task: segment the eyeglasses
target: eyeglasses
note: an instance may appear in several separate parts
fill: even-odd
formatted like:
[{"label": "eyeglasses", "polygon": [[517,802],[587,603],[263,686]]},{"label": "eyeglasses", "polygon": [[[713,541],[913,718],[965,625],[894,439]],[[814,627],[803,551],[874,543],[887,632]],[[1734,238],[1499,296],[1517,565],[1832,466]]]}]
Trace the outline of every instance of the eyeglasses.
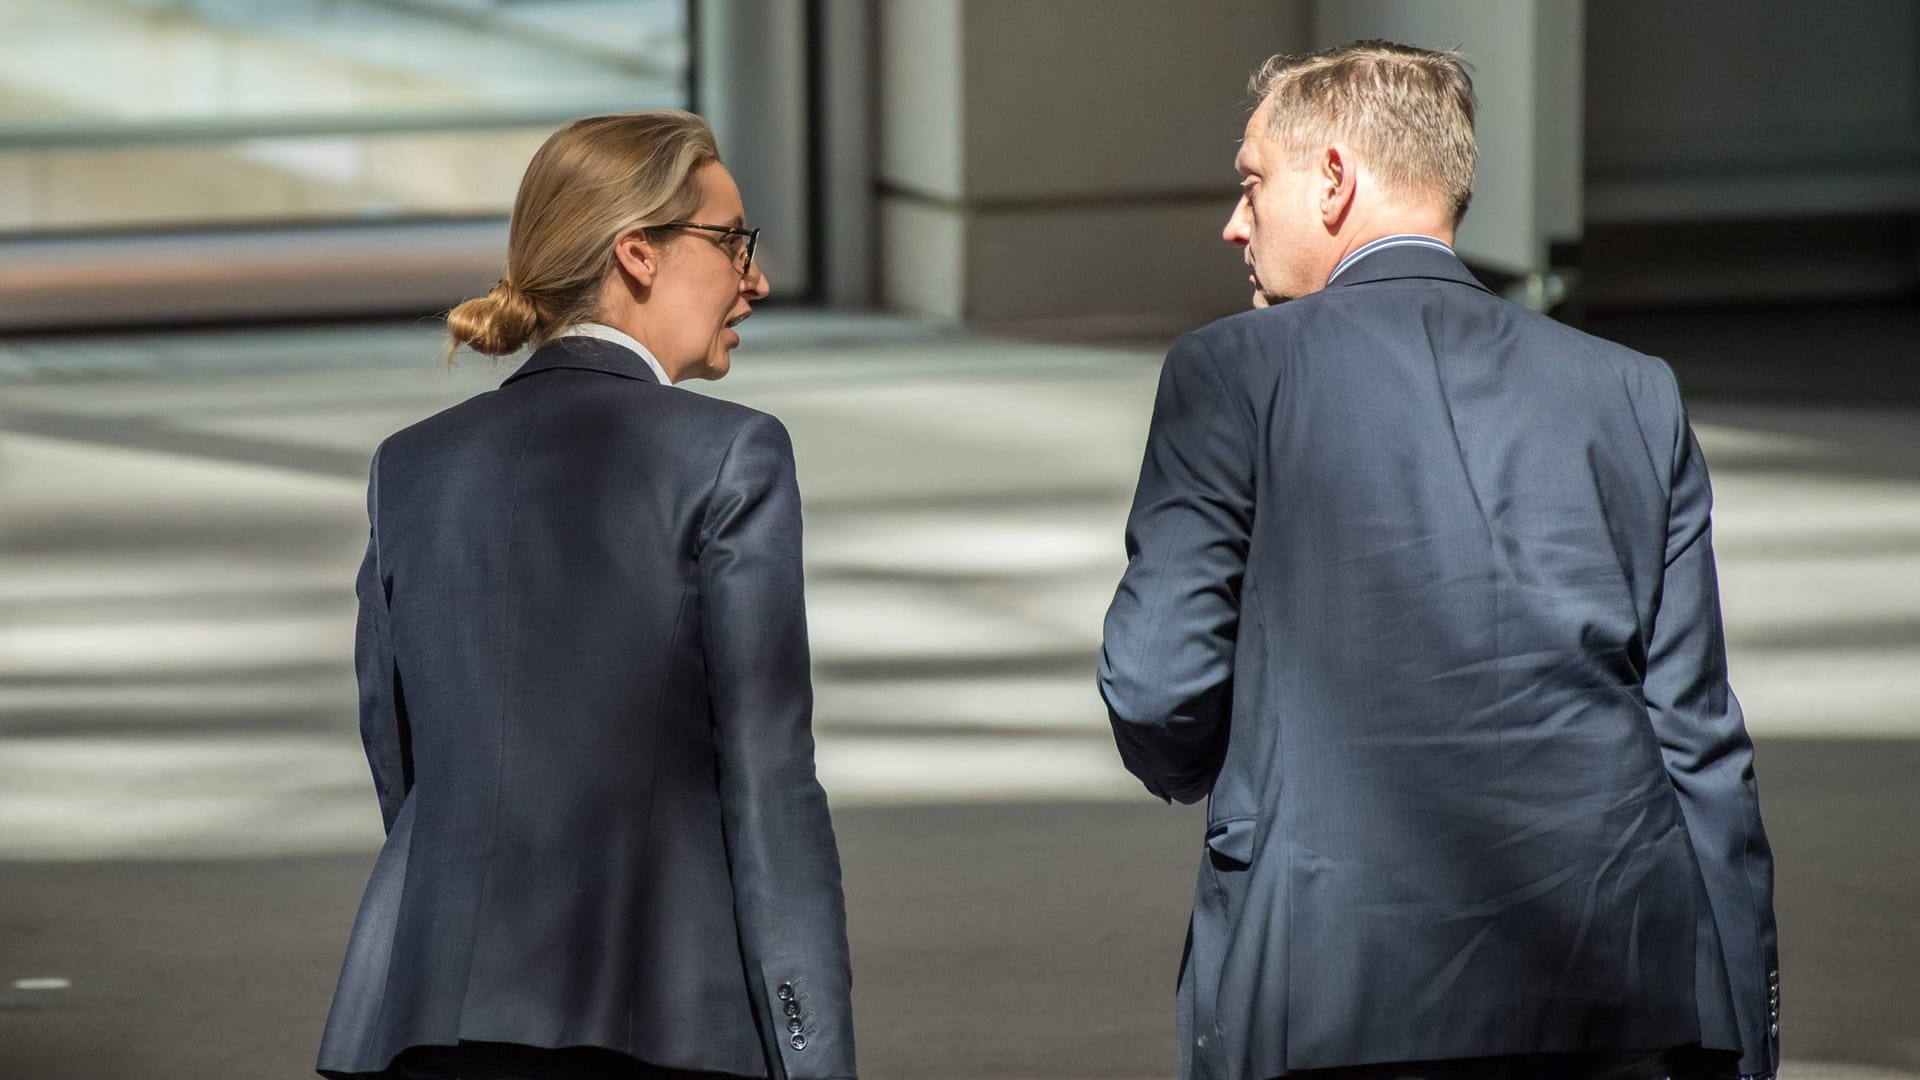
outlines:
[{"label": "eyeglasses", "polygon": [[[688,221],[671,221],[656,227],[693,229],[721,234],[729,239],[725,242],[731,249],[734,268],[744,277],[751,271],[760,228],[747,229],[742,227],[713,225]],[[744,238],[744,244],[732,243],[736,238]]]}]

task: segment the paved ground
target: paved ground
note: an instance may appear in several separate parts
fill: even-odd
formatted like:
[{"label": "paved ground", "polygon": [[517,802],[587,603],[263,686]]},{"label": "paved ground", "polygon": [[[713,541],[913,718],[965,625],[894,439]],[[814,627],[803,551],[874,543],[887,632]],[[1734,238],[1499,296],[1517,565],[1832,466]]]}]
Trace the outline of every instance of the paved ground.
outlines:
[{"label": "paved ground", "polygon": [[[292,1077],[304,1074],[378,829],[351,716],[351,575],[364,541],[364,462],[379,435],[498,380],[483,361],[437,371],[431,331],[401,326],[0,344],[0,1078]],[[1137,790],[1115,763],[1089,678],[1158,361],[1152,350],[968,340],[898,323],[768,316],[749,326],[737,373],[713,390],[778,412],[794,431],[806,504],[821,757],[846,860],[864,1073],[879,1078],[1158,1077],[1172,1071],[1171,994],[1200,831],[1194,811],[1166,809]],[[1735,676],[1758,740],[1763,799],[1780,866],[1787,1050],[1799,1076],[1920,1076],[1920,851],[1920,395],[1906,394],[1920,322],[1908,314],[1800,313],[1765,316],[1620,319],[1604,328],[1679,362],[1720,493],[1717,531]],[[1737,380],[1742,354],[1768,372],[1763,394]],[[52,978],[65,989],[18,989],[17,981]]]}]

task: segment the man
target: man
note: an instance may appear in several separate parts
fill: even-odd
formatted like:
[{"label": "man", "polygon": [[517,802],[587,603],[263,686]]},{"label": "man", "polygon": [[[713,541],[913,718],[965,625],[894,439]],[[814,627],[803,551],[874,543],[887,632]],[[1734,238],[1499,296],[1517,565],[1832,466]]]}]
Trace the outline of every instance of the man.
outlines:
[{"label": "man", "polygon": [[1471,192],[1475,152],[1472,83],[1457,56],[1369,41],[1309,55],[1274,57],[1253,80],[1258,101],[1236,159],[1244,189],[1223,236],[1243,249],[1257,308],[1180,338],[1164,366],[1127,537],[1129,564],[1107,619],[1099,679],[1125,765],[1162,799],[1209,800],[1205,849],[1177,996],[1183,1078],[1765,1075],[1776,1069],[1778,985],[1770,852],[1761,826],[1744,718],[1726,683],[1704,464],[1667,366],[1499,300],[1476,281],[1450,249]]}]

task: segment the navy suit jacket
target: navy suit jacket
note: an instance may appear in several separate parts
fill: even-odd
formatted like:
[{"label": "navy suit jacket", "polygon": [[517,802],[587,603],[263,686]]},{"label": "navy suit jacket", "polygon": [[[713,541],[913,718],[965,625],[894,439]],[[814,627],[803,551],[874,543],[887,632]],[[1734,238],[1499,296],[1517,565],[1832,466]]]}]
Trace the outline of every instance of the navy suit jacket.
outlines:
[{"label": "navy suit jacket", "polygon": [[823,791],[815,779],[808,644],[802,590],[800,507],[788,434],[773,417],[659,383],[639,355],[615,343],[569,336],[538,350],[505,384],[389,437],[375,454],[369,493],[371,540],[359,580],[358,667],[362,732],[388,834],[357,919],[317,1066],[332,1075],[379,1071],[405,1047],[472,1041],[609,1048],[660,1067],[820,1080],[855,1076],[849,965],[838,857]]},{"label": "navy suit jacket", "polygon": [[1448,252],[1408,245],[1368,253],[1317,294],[1222,320],[1178,340],[1165,361],[1127,536],[1128,566],[1107,618],[1099,678],[1124,763],[1160,797],[1208,802],[1207,833],[1179,994],[1183,1076],[1264,1080],[1297,1068],[1519,1054],[1655,1050],[1694,1044],[1740,1052],[1743,1073],[1772,1072],[1777,1062],[1777,967],[1771,858],[1758,810],[1750,741],[1727,679],[1709,524],[1709,477],[1667,366],[1495,298]]}]

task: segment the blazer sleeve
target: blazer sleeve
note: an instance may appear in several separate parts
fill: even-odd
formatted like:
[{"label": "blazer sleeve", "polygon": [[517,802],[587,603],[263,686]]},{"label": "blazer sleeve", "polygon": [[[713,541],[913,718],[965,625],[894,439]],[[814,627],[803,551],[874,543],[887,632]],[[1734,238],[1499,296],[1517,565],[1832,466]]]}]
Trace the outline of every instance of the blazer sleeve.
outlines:
[{"label": "blazer sleeve", "polygon": [[801,511],[790,440],[777,419],[758,413],[740,430],[722,462],[703,525],[699,569],[706,610],[703,642],[717,756],[724,832],[745,970],[773,1078],[823,1080],[855,1077],[850,970],[839,859],[825,795],[816,777],[811,722],[812,697],[801,556]]},{"label": "blazer sleeve", "polygon": [[355,659],[359,696],[360,729],[386,831],[390,834],[412,782],[413,772],[410,749],[410,733],[392,641],[389,610],[390,586],[380,559],[378,499],[379,453],[376,449],[370,471],[368,501],[370,528],[369,544],[356,580],[358,611],[355,644]]},{"label": "blazer sleeve", "polygon": [[1202,339],[1190,334],[1176,342],[1163,365],[1139,481],[1126,530],[1127,567],[1105,620],[1098,679],[1124,765],[1161,799],[1195,802],[1209,794],[1224,756],[1229,729],[1234,648],[1253,518],[1254,486],[1250,426],[1226,389]]},{"label": "blazer sleeve", "polygon": [[1742,1075],[1771,1075],[1777,1071],[1779,985],[1777,939],[1773,901],[1773,862],[1760,815],[1751,744],[1740,705],[1729,687],[1710,520],[1712,495],[1707,469],[1698,444],[1682,412],[1677,436],[1662,587],[1651,635],[1645,689],[1651,718],[1703,879],[1728,978],[1739,1037]]}]

